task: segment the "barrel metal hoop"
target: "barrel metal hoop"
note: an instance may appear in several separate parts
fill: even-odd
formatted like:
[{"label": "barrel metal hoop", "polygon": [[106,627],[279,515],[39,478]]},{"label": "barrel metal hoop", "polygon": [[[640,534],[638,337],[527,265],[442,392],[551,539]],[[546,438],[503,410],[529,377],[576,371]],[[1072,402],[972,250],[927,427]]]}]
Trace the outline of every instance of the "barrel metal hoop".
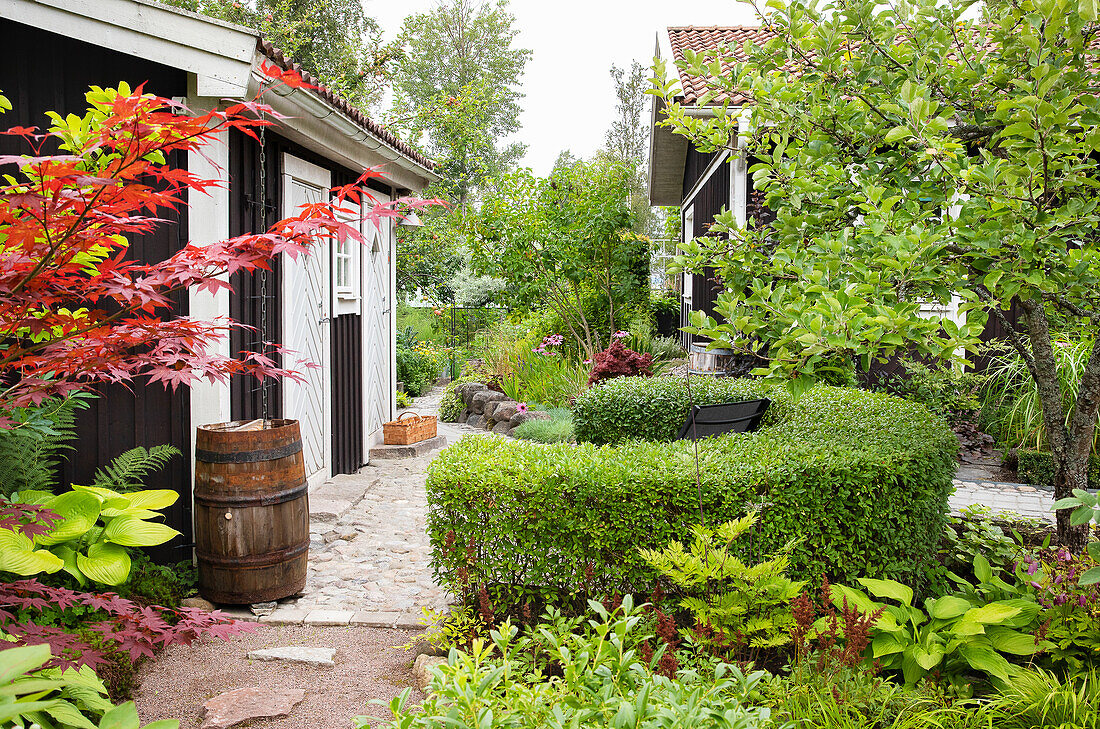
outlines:
[{"label": "barrel metal hoop", "polygon": [[202,551],[196,550],[196,556],[199,562],[219,567],[261,567],[273,565],[285,562],[304,554],[308,549],[309,543],[307,541],[284,549],[271,551],[253,555],[233,556],[219,555]]},{"label": "barrel metal hoop", "polygon": [[308,491],[308,482],[304,482],[283,490],[258,494],[208,494],[201,492],[195,492],[194,499],[196,504],[210,507],[221,508],[231,507],[242,508],[261,506],[270,506],[280,504],[297,499]]},{"label": "barrel metal hoop", "polygon": [[200,462],[218,464],[235,464],[259,462],[276,460],[290,456],[302,451],[302,442],[300,439],[286,445],[275,448],[232,452],[227,453],[210,451],[202,449],[195,449],[195,460]]}]

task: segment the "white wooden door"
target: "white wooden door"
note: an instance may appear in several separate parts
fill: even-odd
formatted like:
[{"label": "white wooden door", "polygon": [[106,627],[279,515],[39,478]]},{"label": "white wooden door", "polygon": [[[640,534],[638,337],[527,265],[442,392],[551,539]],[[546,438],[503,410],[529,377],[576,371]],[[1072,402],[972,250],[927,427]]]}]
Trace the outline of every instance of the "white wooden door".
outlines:
[{"label": "white wooden door", "polygon": [[[363,274],[364,286],[363,324],[364,328],[364,443],[368,449],[373,442],[378,442],[383,422],[390,419],[394,385],[391,377],[392,367],[391,334],[392,322],[391,257],[393,253],[393,221],[382,220],[379,227],[369,220],[364,220]],[[381,203],[390,198],[372,190],[371,195]]]},{"label": "white wooden door", "polygon": [[[327,244],[319,241],[310,255],[292,259],[285,254],[283,259],[284,283],[283,287],[284,345],[295,352],[283,361],[303,376],[302,382],[284,379],[284,416],[299,421],[303,443],[303,453],[307,478],[311,487],[329,477],[331,470],[331,414],[330,323],[331,311],[330,252]],[[330,174],[327,170],[289,155],[284,155],[283,215],[295,214],[302,204],[319,202],[327,196],[330,185]]]}]

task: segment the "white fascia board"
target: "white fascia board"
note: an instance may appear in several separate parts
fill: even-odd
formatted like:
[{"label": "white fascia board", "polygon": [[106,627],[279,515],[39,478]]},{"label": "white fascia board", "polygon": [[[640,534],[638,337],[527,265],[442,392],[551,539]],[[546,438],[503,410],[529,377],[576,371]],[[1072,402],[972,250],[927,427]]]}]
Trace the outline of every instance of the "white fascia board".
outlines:
[{"label": "white fascia board", "polygon": [[146,0],[0,0],[0,15],[14,21],[193,73],[197,78],[197,90],[200,95],[241,98],[247,91],[257,38],[254,32],[242,27],[216,21]]},{"label": "white fascia board", "polygon": [[[420,191],[429,183],[440,178],[437,174],[406,156],[369,132],[344,113],[307,90],[280,87],[265,95],[264,100],[277,113],[287,117],[277,122],[280,134],[308,149],[355,170],[379,166],[385,180],[396,187]],[[253,75],[253,89],[258,90],[261,76]]]}]

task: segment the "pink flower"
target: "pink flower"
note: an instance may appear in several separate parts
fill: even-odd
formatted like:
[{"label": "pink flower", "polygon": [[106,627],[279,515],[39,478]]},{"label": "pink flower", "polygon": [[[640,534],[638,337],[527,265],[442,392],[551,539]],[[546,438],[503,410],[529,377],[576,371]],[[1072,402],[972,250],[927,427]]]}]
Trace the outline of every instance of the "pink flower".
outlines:
[{"label": "pink flower", "polygon": [[526,403],[519,403],[516,409],[518,413],[528,413],[528,407]]},{"label": "pink flower", "polygon": [[620,330],[613,334],[611,338],[619,339],[623,339],[628,338],[632,335],[627,331],[622,331]]}]

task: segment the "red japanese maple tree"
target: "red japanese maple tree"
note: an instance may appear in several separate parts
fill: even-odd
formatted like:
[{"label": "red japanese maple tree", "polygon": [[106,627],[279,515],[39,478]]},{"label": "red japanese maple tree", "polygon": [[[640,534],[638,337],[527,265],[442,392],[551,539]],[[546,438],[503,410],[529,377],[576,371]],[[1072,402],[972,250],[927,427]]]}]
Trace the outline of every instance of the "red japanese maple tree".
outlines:
[{"label": "red japanese maple tree", "polygon": [[332,199],[302,206],[296,214],[274,224],[270,229],[204,245],[189,244],[165,261],[150,264],[127,258],[128,236],[147,234],[166,222],[164,214],[183,205],[187,194],[201,194],[222,182],[198,176],[171,163],[171,155],[201,150],[225,130],[237,129],[255,139],[257,130],[279,116],[261,101],[263,92],[277,85],[305,86],[297,74],[265,65],[270,81],[255,100],[196,115],[170,100],[127,88],[90,90],[88,111],[83,117],[54,115],[51,129],[13,128],[4,133],[25,139],[31,154],[0,156],[0,165],[17,165],[20,174],[0,183],[0,410],[36,404],[46,398],[89,388],[99,382],[128,382],[140,377],[175,388],[203,378],[219,382],[235,374],[299,377],[264,354],[246,351],[227,357],[212,353],[212,346],[238,324],[226,319],[206,321],[172,314],[172,294],[192,287],[211,292],[230,287],[223,275],[269,268],[273,258],[284,252],[296,258],[318,242],[344,235],[361,241],[359,230],[338,220],[348,202],[363,203],[365,216],[374,223],[433,202],[406,198],[372,206],[362,184],[381,173],[369,169],[354,183],[334,189]]}]

